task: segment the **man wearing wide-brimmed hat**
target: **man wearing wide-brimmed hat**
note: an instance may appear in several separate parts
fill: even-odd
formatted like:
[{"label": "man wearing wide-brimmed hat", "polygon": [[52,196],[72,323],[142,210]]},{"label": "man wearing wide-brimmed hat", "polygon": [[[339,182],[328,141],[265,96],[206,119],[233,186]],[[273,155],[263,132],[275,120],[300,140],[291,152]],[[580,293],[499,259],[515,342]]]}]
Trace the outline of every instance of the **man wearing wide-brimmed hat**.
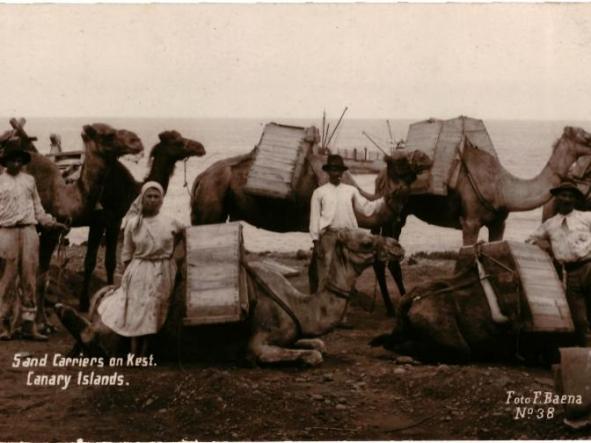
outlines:
[{"label": "man wearing wide-brimmed hat", "polygon": [[584,346],[591,346],[591,334],[587,308],[591,302],[591,212],[576,211],[575,206],[583,200],[584,196],[575,183],[568,181],[563,181],[560,185],[551,189],[550,193],[555,197],[557,214],[544,222],[527,241],[536,244],[551,253],[558,262],[562,265],[566,275],[567,288],[566,293],[579,345]]},{"label": "man wearing wide-brimmed hat", "polygon": [[311,200],[310,221],[309,229],[314,243],[313,255],[309,270],[310,274],[311,292],[315,292],[324,283],[333,254],[336,238],[333,229],[342,228],[358,228],[354,209],[369,217],[378,211],[384,203],[384,199],[380,198],[374,201],[367,200],[356,187],[341,182],[343,173],[348,169],[340,155],[329,155],[326,163],[322,168],[328,175],[330,181],[314,190]]},{"label": "man wearing wide-brimmed hat", "polygon": [[5,262],[4,271],[0,279],[0,339],[10,339],[11,335],[7,327],[8,317],[13,309],[8,290],[13,290],[18,275],[22,298],[22,331],[25,338],[38,339],[48,339],[38,331],[35,325],[36,307],[36,285],[39,251],[39,240],[36,228],[37,222],[47,227],[66,228],[62,224],[55,221],[51,215],[46,214],[42,207],[33,176],[21,171],[24,165],[30,162],[31,158],[30,154],[20,148],[20,142],[17,138],[3,142],[3,152],[0,158],[0,164],[6,168],[0,176],[0,256]]}]

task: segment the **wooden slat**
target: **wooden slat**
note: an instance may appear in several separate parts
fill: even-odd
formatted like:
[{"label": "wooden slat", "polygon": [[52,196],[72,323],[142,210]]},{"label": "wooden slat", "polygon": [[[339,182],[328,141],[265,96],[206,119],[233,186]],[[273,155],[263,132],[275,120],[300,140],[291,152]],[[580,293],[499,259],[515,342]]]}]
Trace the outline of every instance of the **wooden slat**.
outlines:
[{"label": "wooden slat", "polygon": [[189,227],[186,231],[187,252],[186,257],[186,317],[183,322],[187,325],[193,325],[237,321],[241,320],[241,297],[240,292],[242,285],[240,268],[242,245],[241,223],[228,223],[227,224],[196,226]]},{"label": "wooden slat", "polygon": [[268,182],[274,187],[275,182],[288,184],[291,190],[292,174],[291,170],[288,172],[275,169],[268,168],[264,169],[254,169],[254,168],[250,170],[249,179],[253,181],[257,180]]},{"label": "wooden slat", "polygon": [[[252,177],[249,181],[248,188],[249,192],[254,193],[258,191],[264,196],[267,192],[271,195],[275,194],[282,197],[286,197],[291,195],[292,191],[291,187],[288,183],[282,182],[271,182],[268,180],[264,180],[258,177]],[[274,187],[269,188],[270,184]]]},{"label": "wooden slat", "polygon": [[507,242],[515,259],[519,273],[521,277],[522,286],[528,301],[533,320],[532,331],[572,331],[574,328],[563,289],[550,259],[545,253],[536,246],[515,242]]},{"label": "wooden slat", "polygon": [[295,127],[287,127],[271,123],[266,125],[256,150],[255,158],[248,175],[244,190],[251,194],[276,198],[290,198],[293,194],[293,188],[297,183],[303,169],[303,162],[310,146],[304,139],[306,132],[305,128]]},{"label": "wooden slat", "polygon": [[289,159],[281,157],[273,156],[266,156],[263,158],[259,158],[256,165],[251,166],[254,169],[264,168],[266,167],[278,169],[283,169],[287,171],[292,171],[298,159]]}]

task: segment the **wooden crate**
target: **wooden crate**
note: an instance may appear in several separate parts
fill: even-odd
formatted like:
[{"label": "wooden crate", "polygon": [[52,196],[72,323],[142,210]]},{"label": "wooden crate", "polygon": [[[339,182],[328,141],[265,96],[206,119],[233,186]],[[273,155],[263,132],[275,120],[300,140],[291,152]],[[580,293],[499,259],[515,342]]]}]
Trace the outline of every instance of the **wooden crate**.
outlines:
[{"label": "wooden crate", "polygon": [[428,193],[436,195],[446,195],[452,174],[458,165],[458,150],[463,136],[467,137],[473,145],[497,157],[494,147],[482,120],[462,116],[448,120],[431,119],[410,125],[405,145],[407,150],[423,150],[433,161],[433,165],[427,173],[411,187],[412,193]]},{"label": "wooden crate", "polygon": [[46,154],[46,157],[55,162],[64,178],[68,182],[76,181],[80,176],[82,165],[84,161],[84,151],[67,151],[53,154]]},{"label": "wooden crate", "polygon": [[243,320],[248,312],[248,297],[246,283],[246,275],[241,265],[243,250],[242,225],[238,222],[221,224],[193,226],[186,229],[186,300],[184,324],[191,326],[207,324],[235,322]]},{"label": "wooden crate", "polygon": [[244,190],[250,194],[281,199],[292,198],[303,171],[307,155],[319,139],[318,129],[314,127],[307,128],[270,123],[265,126],[258,145],[255,149],[255,158],[249,172]]},{"label": "wooden crate", "polygon": [[[574,332],[574,327],[563,287],[554,267],[551,258],[537,246],[513,241],[499,241],[484,244],[480,246],[485,255],[481,260],[486,272],[494,281],[493,287],[503,289],[502,283],[508,279],[499,276],[507,277],[507,268],[515,271],[519,277],[519,284],[530,314],[524,329],[528,332]],[[465,261],[469,256],[473,260],[474,248],[470,246],[462,248],[460,252],[460,261]],[[485,256],[491,257],[499,263],[497,263]],[[499,262],[506,267],[500,266]]]}]

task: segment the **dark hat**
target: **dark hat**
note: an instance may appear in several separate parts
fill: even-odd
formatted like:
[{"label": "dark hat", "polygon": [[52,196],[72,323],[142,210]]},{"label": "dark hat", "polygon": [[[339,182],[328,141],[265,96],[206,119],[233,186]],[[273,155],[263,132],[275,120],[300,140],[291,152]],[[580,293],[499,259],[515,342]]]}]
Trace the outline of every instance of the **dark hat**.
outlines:
[{"label": "dark hat", "polygon": [[0,158],[0,164],[6,167],[6,162],[13,159],[20,158],[23,164],[28,164],[31,160],[30,154],[22,149],[15,146],[10,142],[4,149],[2,156]]},{"label": "dark hat", "polygon": [[344,164],[343,158],[339,155],[333,154],[328,156],[326,164],[321,168],[325,171],[344,171],[349,168]]},{"label": "dark hat", "polygon": [[558,186],[551,189],[550,188],[550,193],[555,196],[560,192],[563,191],[570,191],[576,194],[578,198],[583,199],[584,195],[580,189],[578,188],[576,184],[570,181],[565,181],[558,185]]}]

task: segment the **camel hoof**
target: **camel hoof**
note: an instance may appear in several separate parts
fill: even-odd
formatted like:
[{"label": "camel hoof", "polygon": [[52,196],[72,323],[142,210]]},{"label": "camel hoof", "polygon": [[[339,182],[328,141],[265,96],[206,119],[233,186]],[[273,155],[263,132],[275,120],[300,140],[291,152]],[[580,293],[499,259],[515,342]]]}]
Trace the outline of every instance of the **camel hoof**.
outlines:
[{"label": "camel hoof", "polygon": [[311,350],[304,355],[302,359],[305,365],[308,366],[317,366],[323,362],[323,358],[321,353],[320,352],[315,350]]}]

